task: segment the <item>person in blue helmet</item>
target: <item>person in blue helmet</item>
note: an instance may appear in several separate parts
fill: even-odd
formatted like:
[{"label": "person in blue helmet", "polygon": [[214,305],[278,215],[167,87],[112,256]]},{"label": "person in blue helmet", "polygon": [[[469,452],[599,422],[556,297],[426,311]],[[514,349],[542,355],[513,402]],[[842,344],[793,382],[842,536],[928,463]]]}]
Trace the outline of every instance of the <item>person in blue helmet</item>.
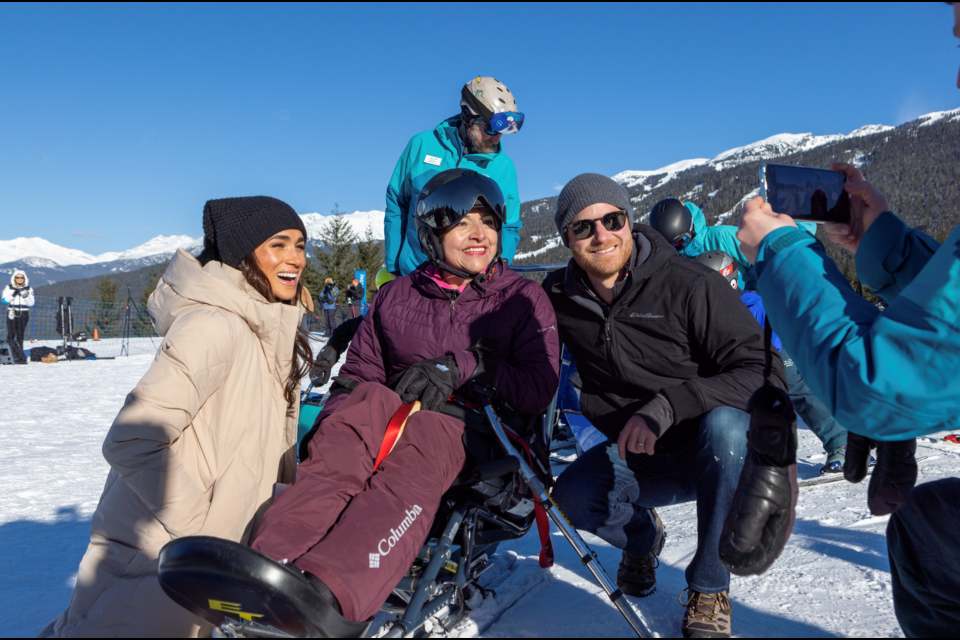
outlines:
[{"label": "person in blue helmet", "polygon": [[[756,278],[752,264],[740,249],[740,244],[736,237],[737,227],[730,225],[721,225],[707,226],[705,217],[700,208],[691,202],[682,202],[675,198],[667,198],[655,204],[651,210],[648,224],[662,234],[683,257],[694,258],[705,252],[715,250],[723,251],[735,258],[739,264],[738,286],[741,290],[756,290]],[[799,227],[813,236],[816,230],[816,225],[808,222],[799,222]]]},{"label": "person in blue helmet", "polygon": [[384,228],[386,269],[396,276],[407,275],[428,259],[420,248],[415,221],[417,197],[422,187],[435,175],[445,170],[457,168],[474,170],[496,181],[506,200],[506,221],[503,227],[502,257],[509,262],[513,260],[519,240],[519,231],[522,226],[516,172],[513,162],[502,150],[501,139],[503,134],[518,133],[525,117],[518,109],[516,100],[506,85],[491,77],[476,77],[465,84],[461,91],[460,113],[443,121],[432,130],[415,135],[408,143],[397,164],[387,188]]},{"label": "person in blue helmet", "polygon": [[[898,441],[960,427],[960,227],[955,227],[942,244],[908,225],[892,211],[886,197],[853,166],[836,162],[831,168],[846,173],[845,190],[851,195],[851,221],[826,225],[827,236],[854,254],[859,278],[890,305],[882,311],[856,294],[819,242],[798,230],[790,217],[778,214],[759,197],[745,203],[737,237],[746,256],[754,263],[766,310],[802,370],[813,374],[808,383],[839,420],[851,429],[847,463],[851,462],[853,440],[868,451],[876,445],[878,474],[884,465],[883,453],[897,449]],[[871,512],[874,498],[886,497],[894,510],[886,529],[895,614],[906,636],[914,637],[955,637],[960,620],[960,477],[923,483],[904,496],[917,476],[915,460],[906,478],[889,476],[886,483],[870,483]],[[954,35],[960,39],[960,7],[954,2]]]},{"label": "person in blue helmet", "polygon": [[[821,474],[842,472],[845,459],[848,432],[833,417],[825,406],[814,394],[801,375],[790,355],[783,349],[781,341],[776,333],[772,333],[771,343],[781,353],[788,385],[788,392],[797,412],[811,432],[815,434],[822,443],[827,456],[826,461],[820,470]],[[732,288],[740,292],[741,299],[762,327],[766,317],[762,297],[755,291],[738,289],[738,263],[727,253],[716,249],[699,254],[695,260],[719,272],[728,282]]]}]

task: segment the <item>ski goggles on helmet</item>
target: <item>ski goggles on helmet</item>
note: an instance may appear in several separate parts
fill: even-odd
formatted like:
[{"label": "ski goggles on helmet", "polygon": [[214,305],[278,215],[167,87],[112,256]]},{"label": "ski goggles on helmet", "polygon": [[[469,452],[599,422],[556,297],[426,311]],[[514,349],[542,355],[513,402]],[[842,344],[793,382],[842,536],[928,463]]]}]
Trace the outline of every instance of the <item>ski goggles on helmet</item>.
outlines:
[{"label": "ski goggles on helmet", "polygon": [[486,122],[481,118],[475,122],[486,124],[485,133],[491,135],[518,133],[524,122],[524,114],[516,112],[503,112],[494,114]]},{"label": "ski goggles on helmet", "polygon": [[686,232],[679,238],[670,244],[678,251],[680,251],[688,247],[693,240],[693,236],[691,232]]},{"label": "ski goggles on helmet", "polygon": [[607,231],[615,232],[621,230],[627,222],[628,216],[626,210],[619,210],[606,214],[598,219],[582,220],[571,223],[567,226],[574,234],[576,238],[582,240],[592,237],[596,231],[596,223],[600,222]]},{"label": "ski goggles on helmet", "polygon": [[495,181],[472,170],[460,169],[453,169],[439,173],[424,186],[420,193],[416,216],[419,222],[437,230],[445,229],[458,222],[470,212],[479,203],[487,206],[494,214],[499,229],[505,221],[505,200],[501,190]]}]

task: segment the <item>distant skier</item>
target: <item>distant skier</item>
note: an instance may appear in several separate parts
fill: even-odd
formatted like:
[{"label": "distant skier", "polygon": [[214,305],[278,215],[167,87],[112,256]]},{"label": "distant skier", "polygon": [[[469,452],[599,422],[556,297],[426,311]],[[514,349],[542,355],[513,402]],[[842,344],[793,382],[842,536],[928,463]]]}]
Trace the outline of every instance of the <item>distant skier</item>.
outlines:
[{"label": "distant skier", "polygon": [[326,330],[325,335],[329,338],[332,334],[336,326],[336,303],[339,292],[332,278],[326,278],[324,287],[320,294],[320,299],[324,313],[326,326]]},{"label": "distant skier", "polygon": [[385,259],[387,269],[396,275],[408,275],[427,259],[420,247],[415,220],[415,211],[419,190],[437,173],[453,168],[472,169],[496,181],[502,190],[506,203],[506,220],[503,230],[502,257],[508,261],[513,259],[519,240],[519,231],[522,225],[519,215],[520,206],[516,172],[512,161],[502,150],[501,135],[519,132],[525,116],[518,111],[516,99],[504,84],[491,77],[475,77],[461,89],[460,113],[443,121],[432,130],[415,135],[408,143],[397,164],[386,191],[385,228]]},{"label": "distant skier", "polygon": [[11,347],[13,357],[16,364],[28,364],[23,349],[25,330],[30,318],[30,310],[35,304],[34,290],[29,285],[29,281],[24,271],[17,269],[12,274],[10,284],[5,287],[2,293],[2,301],[8,305],[7,314],[7,339]]},{"label": "distant skier", "polygon": [[355,318],[361,315],[362,304],[366,293],[363,286],[360,283],[358,279],[354,278],[348,287],[346,293],[347,302],[350,309],[350,314],[351,318]]},{"label": "distant skier", "polygon": [[[960,478],[950,478],[924,483],[911,490],[919,474],[914,457],[917,437],[960,428],[960,321],[960,227],[954,228],[942,243],[909,226],[892,211],[888,200],[855,166],[836,162],[830,168],[846,173],[845,189],[851,196],[851,222],[826,224],[827,237],[855,255],[858,277],[890,305],[883,312],[856,294],[819,242],[798,230],[792,218],[778,214],[758,196],[744,204],[738,236],[745,254],[753,261],[768,314],[817,395],[851,431],[844,476],[854,481],[862,480],[870,449],[877,448],[877,467],[868,489],[868,504],[875,515],[892,513],[886,528],[895,615],[907,637],[957,637],[960,620]],[[766,514],[756,513],[745,516],[758,527],[752,538],[768,524]],[[953,34],[960,39],[960,4],[953,3]],[[858,60],[850,60],[851,68],[858,68]]]},{"label": "distant skier", "polygon": [[[731,633],[730,575],[719,562],[718,541],[746,454],[749,417],[743,410],[751,393],[763,383],[764,352],[761,330],[737,295],[705,266],[681,258],[649,225],[630,226],[632,211],[626,190],[608,177],[583,173],[566,184],[557,201],[555,223],[562,240],[574,254],[567,267],[548,276],[543,285],[555,308],[561,340],[576,358],[582,383],[580,399],[583,415],[609,439],[606,446],[593,446],[558,477],[553,496],[573,526],[593,533],[624,552],[616,582],[625,594],[643,598],[655,591],[657,559],[665,540],[665,527],[653,508],[696,500],[698,517],[698,550],[686,570],[688,595],[682,633],[729,637]],[[773,380],[786,388],[781,360],[774,354]]]}]

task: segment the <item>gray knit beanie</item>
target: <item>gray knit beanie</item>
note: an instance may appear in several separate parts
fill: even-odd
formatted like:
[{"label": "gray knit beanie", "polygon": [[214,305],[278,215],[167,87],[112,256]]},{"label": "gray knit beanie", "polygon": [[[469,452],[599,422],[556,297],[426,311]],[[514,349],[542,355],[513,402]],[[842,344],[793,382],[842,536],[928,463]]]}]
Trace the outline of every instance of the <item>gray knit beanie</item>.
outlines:
[{"label": "gray knit beanie", "polygon": [[308,238],[304,224],[300,217],[287,203],[271,197],[263,196],[251,196],[210,200],[205,205],[203,215],[203,224],[205,243],[216,247],[221,261],[231,267],[238,268],[241,261],[267,239],[283,230],[297,229],[302,232],[305,240]]},{"label": "gray knit beanie", "polygon": [[568,246],[567,238],[564,230],[583,209],[596,203],[606,203],[620,208],[627,211],[630,225],[634,218],[627,191],[622,186],[610,178],[596,173],[583,173],[570,180],[564,187],[559,196],[556,204],[555,223],[561,239],[564,245]]}]

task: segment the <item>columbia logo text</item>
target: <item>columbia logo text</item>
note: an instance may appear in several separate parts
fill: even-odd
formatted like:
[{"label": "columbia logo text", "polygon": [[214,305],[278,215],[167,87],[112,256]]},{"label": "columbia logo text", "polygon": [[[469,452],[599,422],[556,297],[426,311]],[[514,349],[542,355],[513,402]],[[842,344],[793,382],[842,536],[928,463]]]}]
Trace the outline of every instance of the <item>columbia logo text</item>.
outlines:
[{"label": "columbia logo text", "polygon": [[[414,505],[406,511],[406,516],[396,529],[390,529],[390,536],[381,540],[378,546],[378,550],[381,556],[387,556],[404,534],[423,511],[418,505]],[[379,558],[377,558],[377,563],[379,567]],[[373,561],[371,554],[371,566]]]}]

